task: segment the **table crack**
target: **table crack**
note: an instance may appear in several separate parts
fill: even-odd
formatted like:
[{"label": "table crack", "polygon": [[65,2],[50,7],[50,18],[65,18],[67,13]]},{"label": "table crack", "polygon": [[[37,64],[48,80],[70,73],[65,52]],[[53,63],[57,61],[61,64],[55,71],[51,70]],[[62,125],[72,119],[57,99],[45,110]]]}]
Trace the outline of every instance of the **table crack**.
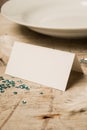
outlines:
[{"label": "table crack", "polygon": [[0,130],[2,130],[2,129],[8,121],[12,116],[16,109],[19,105],[22,98],[21,98],[17,104],[15,106],[9,115],[5,120],[0,127]]}]

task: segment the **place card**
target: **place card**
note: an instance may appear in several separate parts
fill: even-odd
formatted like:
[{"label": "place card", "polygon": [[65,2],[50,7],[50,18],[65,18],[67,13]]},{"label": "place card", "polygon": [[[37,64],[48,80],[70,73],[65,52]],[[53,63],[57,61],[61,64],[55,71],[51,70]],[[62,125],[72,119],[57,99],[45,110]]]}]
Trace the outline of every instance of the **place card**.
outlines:
[{"label": "place card", "polygon": [[15,42],[13,48],[12,47],[12,52],[7,65],[6,71],[5,73],[13,76],[38,83],[42,85],[54,88],[65,91],[67,85],[71,70],[72,69],[79,72],[82,72],[82,70],[75,54],[67,52],[54,49],[52,49],[44,47],[19,42]]}]

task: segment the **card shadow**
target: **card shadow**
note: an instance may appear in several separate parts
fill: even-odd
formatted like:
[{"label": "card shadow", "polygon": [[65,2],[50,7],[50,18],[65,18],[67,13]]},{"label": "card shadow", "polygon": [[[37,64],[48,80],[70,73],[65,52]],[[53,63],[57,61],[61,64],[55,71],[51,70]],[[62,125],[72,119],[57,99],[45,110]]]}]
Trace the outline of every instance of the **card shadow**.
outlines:
[{"label": "card shadow", "polygon": [[67,90],[71,88],[82,79],[83,79],[85,75],[83,73],[74,71],[71,71],[67,85],[66,90]]}]

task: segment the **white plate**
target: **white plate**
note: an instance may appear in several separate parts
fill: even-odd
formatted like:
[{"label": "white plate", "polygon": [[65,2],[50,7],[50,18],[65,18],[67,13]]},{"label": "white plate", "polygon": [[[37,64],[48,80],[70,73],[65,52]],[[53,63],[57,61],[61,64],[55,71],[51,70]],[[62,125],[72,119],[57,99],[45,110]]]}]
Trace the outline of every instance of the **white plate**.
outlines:
[{"label": "white plate", "polygon": [[22,25],[26,26],[35,31],[45,34],[54,36],[67,37],[82,37],[87,36],[87,0],[12,0],[7,2],[2,6],[1,11],[2,15],[6,16],[9,19],[21,25]]}]

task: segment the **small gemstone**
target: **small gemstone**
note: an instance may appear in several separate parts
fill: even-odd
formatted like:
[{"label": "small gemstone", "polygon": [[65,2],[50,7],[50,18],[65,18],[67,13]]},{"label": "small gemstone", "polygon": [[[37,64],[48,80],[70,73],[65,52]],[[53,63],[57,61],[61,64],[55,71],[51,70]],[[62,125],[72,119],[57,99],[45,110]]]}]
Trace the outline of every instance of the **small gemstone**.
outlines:
[{"label": "small gemstone", "polygon": [[2,93],[6,92],[2,89],[1,91],[0,89],[1,94]]},{"label": "small gemstone", "polygon": [[42,92],[40,92],[40,94],[45,94]]},{"label": "small gemstone", "polygon": [[9,88],[5,85],[4,89],[5,89]]},{"label": "small gemstone", "polygon": [[7,84],[10,84],[10,80],[5,80]]},{"label": "small gemstone", "polygon": [[6,83],[6,80],[1,81],[4,83]]},{"label": "small gemstone", "polygon": [[5,79],[1,76],[0,77],[0,81],[3,80]]},{"label": "small gemstone", "polygon": [[30,89],[29,87],[25,85],[25,89],[27,90],[31,90]]},{"label": "small gemstone", "polygon": [[18,80],[17,82],[19,83],[23,83],[22,80]]},{"label": "small gemstone", "polygon": [[3,84],[0,85],[2,87],[0,88],[5,88],[5,85]]},{"label": "small gemstone", "polygon": [[11,88],[10,84],[6,84],[7,89],[8,88]]},{"label": "small gemstone", "polygon": [[0,88],[0,91],[4,89]]},{"label": "small gemstone", "polygon": [[[20,85],[16,85],[16,82],[14,80],[4,79],[1,75],[0,80],[1,81],[2,79],[2,84],[0,84],[0,91],[2,94],[5,90],[5,89],[13,87],[18,88],[25,89],[26,90],[30,90],[30,86],[29,88],[26,84],[21,84],[23,83],[22,80],[20,80],[16,81],[20,83]],[[16,94],[15,91],[14,94]]]},{"label": "small gemstone", "polygon": [[23,85],[18,86],[22,89],[26,88],[25,87],[24,83]]},{"label": "small gemstone", "polygon": [[87,58],[82,58],[80,61],[80,63],[84,63],[87,64]]},{"label": "small gemstone", "polygon": [[15,82],[12,80],[11,79],[10,84],[14,87],[15,86]]},{"label": "small gemstone", "polygon": [[23,99],[22,103],[25,104],[28,102],[24,100]]},{"label": "small gemstone", "polygon": [[15,96],[17,93],[17,92],[13,92]]}]

